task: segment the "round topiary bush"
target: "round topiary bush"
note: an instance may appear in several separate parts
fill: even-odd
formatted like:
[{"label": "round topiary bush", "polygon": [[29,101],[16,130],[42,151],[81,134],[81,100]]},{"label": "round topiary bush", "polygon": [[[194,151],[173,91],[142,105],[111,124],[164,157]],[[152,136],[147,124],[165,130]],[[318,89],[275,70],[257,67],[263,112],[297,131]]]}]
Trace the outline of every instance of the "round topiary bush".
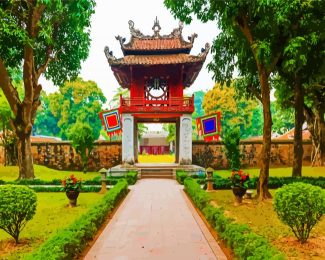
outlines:
[{"label": "round topiary bush", "polygon": [[25,226],[28,221],[32,219],[36,211],[37,199],[36,193],[28,187],[20,185],[6,185],[0,187],[0,229],[2,229],[14,238],[16,243],[20,242],[19,241],[19,235]]},{"label": "round topiary bush", "polygon": [[285,185],[276,191],[274,201],[274,208],[281,221],[289,226],[295,235],[301,243],[306,242],[312,229],[321,218],[325,211],[325,191],[318,187],[308,184],[298,182],[293,184]]}]

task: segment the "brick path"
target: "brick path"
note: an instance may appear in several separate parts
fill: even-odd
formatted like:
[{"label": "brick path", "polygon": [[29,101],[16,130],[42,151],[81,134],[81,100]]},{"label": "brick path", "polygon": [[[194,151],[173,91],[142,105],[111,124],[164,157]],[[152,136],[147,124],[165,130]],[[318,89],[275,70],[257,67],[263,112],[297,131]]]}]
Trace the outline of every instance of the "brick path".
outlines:
[{"label": "brick path", "polygon": [[185,260],[198,259],[202,260],[213,259],[227,259],[205,226],[195,210],[189,202],[182,190],[182,186],[178,185],[175,180],[151,179],[144,179],[139,181],[136,185],[131,186],[131,191],[112,219],[106,227],[84,259],[100,259],[119,260],[148,259]]}]

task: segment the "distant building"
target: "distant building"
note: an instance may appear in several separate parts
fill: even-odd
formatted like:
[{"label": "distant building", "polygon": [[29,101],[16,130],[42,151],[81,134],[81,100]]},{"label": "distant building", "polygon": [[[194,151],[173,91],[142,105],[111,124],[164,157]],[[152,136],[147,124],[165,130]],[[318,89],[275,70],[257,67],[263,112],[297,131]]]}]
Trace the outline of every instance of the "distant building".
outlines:
[{"label": "distant building", "polygon": [[170,145],[167,140],[168,133],[164,132],[149,132],[144,134],[143,134],[142,138],[141,138],[139,147],[140,149],[140,154],[149,154],[154,155],[169,154],[171,150]]}]

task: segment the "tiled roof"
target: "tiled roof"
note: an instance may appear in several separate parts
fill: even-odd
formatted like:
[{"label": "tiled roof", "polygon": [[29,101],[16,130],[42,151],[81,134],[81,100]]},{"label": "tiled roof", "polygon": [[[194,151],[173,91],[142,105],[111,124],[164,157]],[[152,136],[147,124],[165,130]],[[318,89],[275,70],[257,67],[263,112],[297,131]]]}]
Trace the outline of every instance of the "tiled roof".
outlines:
[{"label": "tiled roof", "polygon": [[179,49],[183,49],[192,48],[192,44],[188,42],[182,42],[180,38],[172,38],[166,39],[162,38],[154,39],[140,39],[134,38],[131,43],[128,44],[123,46],[124,49],[143,50],[162,50]]},{"label": "tiled roof", "polygon": [[204,55],[200,56],[196,56],[185,54],[170,54],[168,55],[129,55],[119,59],[111,60],[109,61],[111,65],[150,65],[171,64],[193,63],[200,62],[204,62],[205,58],[205,56]]}]

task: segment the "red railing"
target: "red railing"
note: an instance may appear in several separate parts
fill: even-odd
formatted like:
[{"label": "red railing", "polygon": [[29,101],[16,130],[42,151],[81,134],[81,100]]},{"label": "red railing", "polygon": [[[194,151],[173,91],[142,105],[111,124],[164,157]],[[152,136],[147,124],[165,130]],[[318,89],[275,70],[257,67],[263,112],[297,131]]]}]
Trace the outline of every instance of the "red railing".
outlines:
[{"label": "red railing", "polygon": [[172,97],[167,100],[147,100],[143,98],[124,98],[120,95],[120,107],[122,112],[156,112],[154,113],[161,112],[186,112],[190,113],[194,112],[194,95],[191,97]]}]

